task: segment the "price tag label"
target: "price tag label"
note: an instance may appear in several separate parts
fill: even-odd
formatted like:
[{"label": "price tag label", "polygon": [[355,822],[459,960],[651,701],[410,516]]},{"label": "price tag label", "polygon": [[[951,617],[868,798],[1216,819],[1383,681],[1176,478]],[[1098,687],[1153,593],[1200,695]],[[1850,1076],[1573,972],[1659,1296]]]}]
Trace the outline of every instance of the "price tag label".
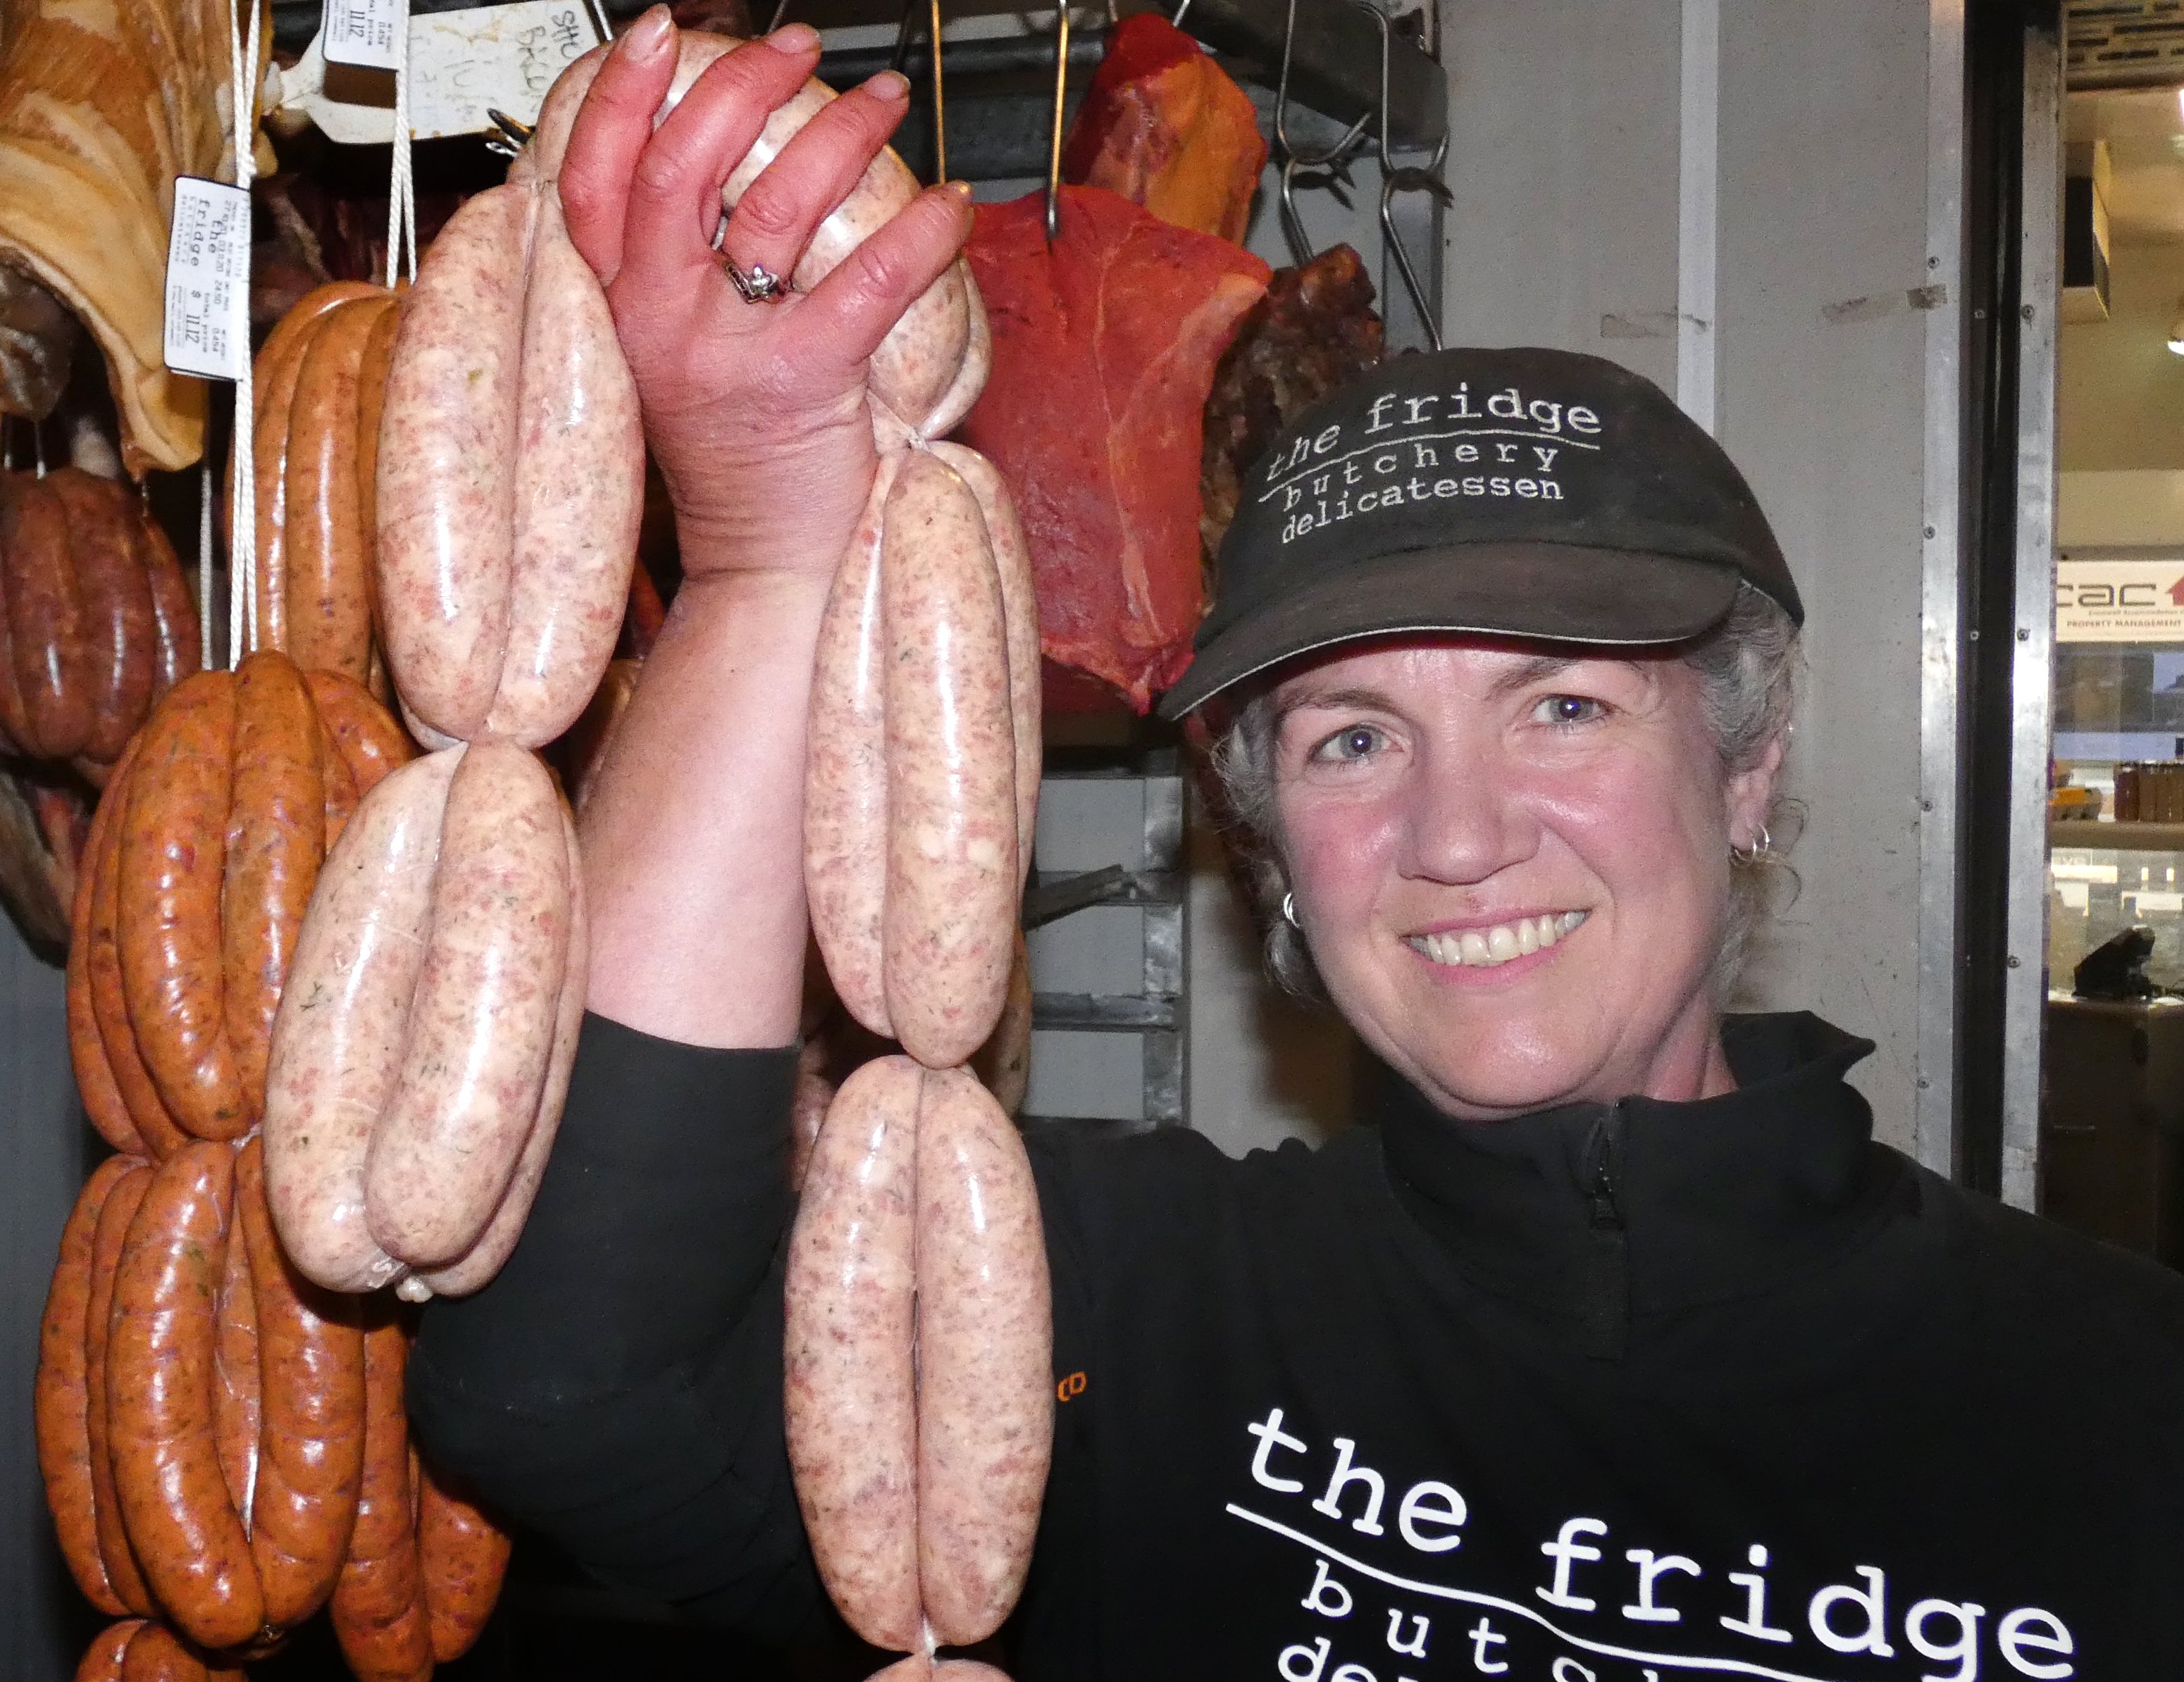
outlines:
[{"label": "price tag label", "polygon": [[397,46],[407,21],[407,0],[326,0],[321,35],[322,53],[328,63],[379,70],[395,69]]},{"label": "price tag label", "polygon": [[409,98],[412,133],[419,140],[482,131],[493,126],[489,112],[495,109],[526,124],[535,121],[548,90],[566,66],[599,42],[599,34],[583,0],[517,0],[516,3],[418,15],[410,21]]},{"label": "price tag label", "polygon": [[174,371],[214,379],[238,381],[249,362],[248,283],[251,243],[251,205],[247,190],[186,175],[176,178],[165,283],[164,354],[166,365]]}]

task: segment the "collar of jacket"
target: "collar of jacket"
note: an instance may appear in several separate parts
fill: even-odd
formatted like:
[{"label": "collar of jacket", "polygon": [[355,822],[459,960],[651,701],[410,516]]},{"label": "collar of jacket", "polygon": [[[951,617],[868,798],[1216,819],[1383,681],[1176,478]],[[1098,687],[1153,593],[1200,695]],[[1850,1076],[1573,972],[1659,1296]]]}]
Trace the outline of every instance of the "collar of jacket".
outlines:
[{"label": "collar of jacket", "polygon": [[1587,1353],[1621,1359],[1633,1316],[1669,1312],[1764,1291],[1851,1237],[1861,1228],[1894,1158],[1871,1143],[1871,1111],[1843,1075],[1875,1047],[1807,1013],[1724,1018],[1724,1047],[1739,1089],[1719,1098],[1680,1104],[1641,1099],[1562,1106],[1495,1123],[1452,1120],[1390,1071],[1376,1067],[1368,1111],[1379,1119],[1386,1162],[1398,1196],[1474,1282],[1529,1306],[1580,1321]]}]

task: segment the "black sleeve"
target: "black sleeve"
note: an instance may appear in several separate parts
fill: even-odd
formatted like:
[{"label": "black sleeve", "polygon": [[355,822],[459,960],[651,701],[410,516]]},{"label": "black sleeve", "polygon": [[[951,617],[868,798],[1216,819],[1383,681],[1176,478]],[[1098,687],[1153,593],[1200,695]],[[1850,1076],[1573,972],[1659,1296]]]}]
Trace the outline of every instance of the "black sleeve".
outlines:
[{"label": "black sleeve", "polygon": [[662,1041],[601,1017],[587,1016],[560,1132],[523,1236],[500,1276],[475,1296],[428,1304],[409,1373],[412,1426],[433,1462],[468,1477],[510,1518],[552,1538],[591,1573],[616,1586],[779,1643],[818,1636],[833,1623],[805,1538],[787,1463],[782,1420],[782,1267],[791,1201],[786,1178],[794,1050],[714,1050]]}]

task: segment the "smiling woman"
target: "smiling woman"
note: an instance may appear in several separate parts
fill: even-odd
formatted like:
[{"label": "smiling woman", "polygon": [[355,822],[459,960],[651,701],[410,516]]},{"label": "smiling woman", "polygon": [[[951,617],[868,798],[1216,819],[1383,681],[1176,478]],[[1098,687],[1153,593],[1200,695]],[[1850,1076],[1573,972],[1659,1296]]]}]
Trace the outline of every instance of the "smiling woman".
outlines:
[{"label": "smiling woman", "polygon": [[[1697,679],[1698,700],[1724,777],[1753,769],[1773,745],[1790,739],[1802,662],[1799,627],[1783,609],[1758,589],[1746,586],[1720,624],[1673,653]],[[1284,988],[1306,998],[1323,998],[1326,992],[1298,921],[1282,913],[1285,899],[1294,905],[1290,877],[1283,859],[1278,811],[1277,726],[1282,712],[1273,685],[1262,683],[1234,712],[1212,750],[1234,838],[1246,865],[1266,944],[1268,967]],[[1789,802],[1777,792],[1770,801],[1760,835],[1766,844],[1740,846],[1730,850],[1730,894],[1709,979],[1716,1000],[1728,998],[1741,970],[1750,936],[1773,906],[1779,878],[1787,873],[1786,844],[1774,838]],[[1542,927],[1533,937],[1552,944],[1556,937]],[[1514,932],[1525,955],[1535,949]]]}]

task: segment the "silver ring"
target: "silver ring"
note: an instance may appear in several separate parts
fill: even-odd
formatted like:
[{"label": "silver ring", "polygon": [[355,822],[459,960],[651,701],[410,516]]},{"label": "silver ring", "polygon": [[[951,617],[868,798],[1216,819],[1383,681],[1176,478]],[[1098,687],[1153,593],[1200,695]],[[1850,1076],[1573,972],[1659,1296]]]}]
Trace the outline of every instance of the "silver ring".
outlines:
[{"label": "silver ring", "polygon": [[747,273],[739,269],[723,251],[722,257],[723,266],[734,287],[744,302],[752,304],[777,301],[793,289],[789,281],[755,263]]},{"label": "silver ring", "polygon": [[1295,912],[1293,894],[1285,892],[1281,906],[1281,915],[1292,927],[1301,930],[1301,925]]}]

